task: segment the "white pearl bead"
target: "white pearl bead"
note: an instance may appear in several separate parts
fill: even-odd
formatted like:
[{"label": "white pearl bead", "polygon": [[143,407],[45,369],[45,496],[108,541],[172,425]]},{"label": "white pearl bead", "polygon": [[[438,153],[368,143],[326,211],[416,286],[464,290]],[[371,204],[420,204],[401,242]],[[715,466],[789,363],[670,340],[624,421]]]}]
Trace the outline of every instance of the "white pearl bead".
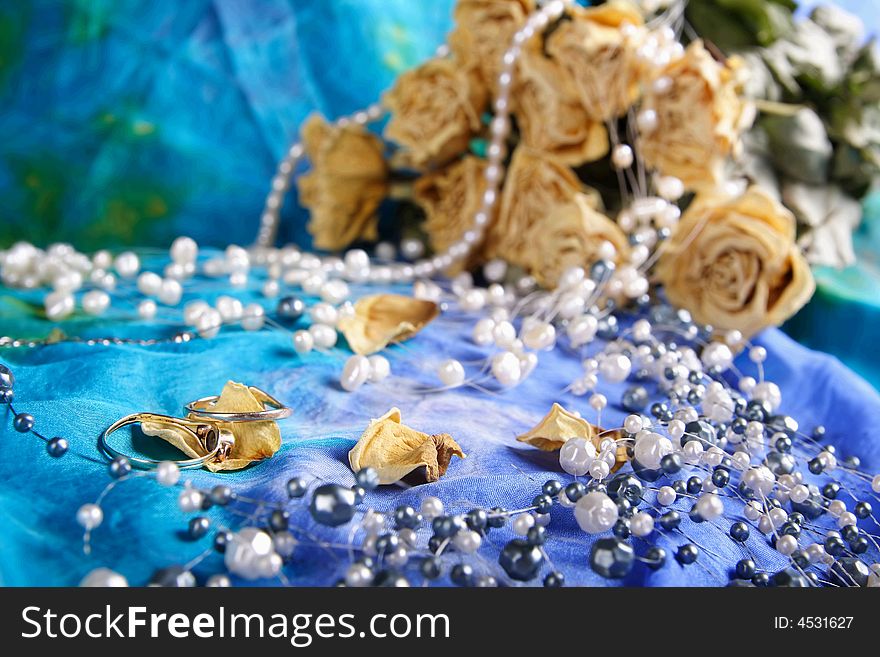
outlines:
[{"label": "white pearl bead", "polygon": [[596,317],[588,314],[580,317],[569,323],[566,332],[570,339],[571,348],[576,348],[588,343],[593,340],[598,329],[598,321]]},{"label": "white pearl bead", "polygon": [[789,494],[791,500],[796,503],[800,503],[805,501],[809,496],[809,490],[806,486],[801,484],[796,486],[792,488]]},{"label": "white pearl bead", "polygon": [[607,494],[597,491],[592,491],[579,499],[576,504],[574,514],[579,527],[586,533],[595,534],[601,533],[610,529],[618,519],[618,508]]},{"label": "white pearl bead", "polygon": [[176,306],[180,301],[182,297],[183,291],[181,284],[178,280],[167,278],[162,280],[158,294],[158,298],[161,303],[170,306]]},{"label": "white pearl bead", "polygon": [[765,466],[756,466],[746,471],[743,476],[743,480],[746,486],[754,491],[766,496],[771,493],[775,485],[775,477],[771,471]]},{"label": "white pearl bead", "polygon": [[728,369],[732,363],[733,359],[733,354],[729,346],[720,342],[712,342],[704,348],[701,357],[701,361],[705,367],[718,367],[724,370]]},{"label": "white pearl bead", "polygon": [[509,386],[518,383],[521,377],[521,365],[518,357],[510,351],[506,351],[495,355],[492,359],[491,366],[491,370],[494,377],[504,386]]},{"label": "white pearl bead", "polygon": [[140,262],[139,257],[133,252],[127,251],[118,255],[114,261],[114,267],[120,276],[127,279],[133,278],[137,274],[140,269]]},{"label": "white pearl bead", "polygon": [[528,532],[535,524],[535,519],[531,514],[523,513],[515,517],[512,522],[512,528],[515,534],[522,536],[526,536]]},{"label": "white pearl bead", "polygon": [[154,300],[146,299],[138,303],[137,311],[140,318],[145,320],[149,320],[154,318],[157,312],[157,305]]},{"label": "white pearl bead", "polygon": [[470,530],[461,530],[453,538],[453,546],[460,552],[466,554],[473,554],[478,550],[481,544],[481,537],[477,532]]},{"label": "white pearl bead", "polygon": [[496,345],[502,349],[510,347],[516,340],[516,331],[513,325],[508,321],[501,321],[496,323],[493,329],[492,334]]},{"label": "white pearl bead", "polygon": [[162,278],[154,272],[142,272],[137,279],[137,288],[144,296],[156,296],[159,292],[162,286]]},{"label": "white pearl bead", "polygon": [[101,567],[93,570],[89,573],[80,581],[79,586],[88,588],[92,587],[99,588],[118,588],[127,587],[128,583],[125,577],[118,573],[107,568]]},{"label": "white pearl bead", "polygon": [[314,345],[319,348],[326,349],[332,348],[336,344],[338,337],[336,330],[333,327],[322,324],[314,324],[307,329],[314,339]]},{"label": "white pearl bead", "polygon": [[369,357],[370,369],[369,382],[378,383],[386,379],[391,373],[390,363],[384,356],[377,354]]},{"label": "white pearl bead", "polygon": [[591,442],[583,438],[571,438],[564,443],[560,449],[559,454],[559,459],[560,465],[565,472],[574,476],[582,476],[586,474],[596,457],[596,448]]},{"label": "white pearl bead", "polygon": [[420,507],[420,512],[424,519],[428,520],[432,520],[437,517],[442,515],[444,511],[444,506],[442,501],[438,497],[429,496],[422,500]]},{"label": "white pearl bead", "polygon": [[488,345],[492,343],[494,339],[493,334],[493,330],[495,327],[495,321],[490,318],[483,318],[476,323],[472,332],[472,338],[475,344],[482,346]]},{"label": "white pearl bead", "polygon": [[188,326],[195,327],[198,319],[202,313],[211,307],[203,300],[193,300],[184,305],[183,316],[184,323]]},{"label": "white pearl bead", "polygon": [[785,535],[779,536],[776,541],[776,550],[783,555],[788,556],[792,554],[798,547],[798,543],[796,538],[786,533]]},{"label": "white pearl bead", "polygon": [[103,520],[103,510],[97,505],[92,503],[88,503],[83,505],[78,509],[76,517],[78,524],[87,530],[92,530],[99,526]]},{"label": "white pearl bead", "polygon": [[224,556],[224,562],[228,570],[232,573],[248,580],[271,577],[278,573],[282,564],[280,556],[275,552],[271,536],[264,531],[251,527],[247,527],[234,534],[231,540],[227,545]]},{"label": "white pearl bead", "polygon": [[264,326],[265,320],[265,310],[259,303],[251,303],[244,308],[241,323],[244,330],[251,331],[255,331],[259,330]]},{"label": "white pearl bead", "polygon": [[660,468],[660,464],[663,457],[673,452],[673,444],[669,439],[655,432],[648,432],[647,435],[642,435],[636,439],[633,452],[635,460],[644,467],[653,470]]},{"label": "white pearl bead", "polygon": [[631,360],[625,354],[615,354],[607,357],[602,360],[599,366],[599,372],[604,379],[611,383],[619,383],[625,380],[631,372],[632,368]]},{"label": "white pearl bead", "polygon": [[309,314],[316,323],[326,324],[331,326],[335,326],[339,318],[339,314],[336,308],[329,303],[323,302],[319,302],[309,308]]},{"label": "white pearl bead", "polygon": [[322,286],[320,291],[321,297],[325,302],[333,304],[338,304],[346,300],[350,295],[350,290],[348,285],[343,281],[338,279],[329,281]]},{"label": "white pearl bead", "polygon": [[176,463],[169,461],[163,461],[158,464],[155,472],[157,481],[160,485],[167,486],[173,486],[177,484],[181,475],[180,470]]},{"label": "white pearl bead", "polygon": [[537,350],[550,350],[555,346],[556,338],[556,330],[552,324],[543,322],[538,322],[524,330],[522,338],[524,345],[530,349]]},{"label": "white pearl bead", "polygon": [[453,358],[442,362],[437,371],[438,377],[445,387],[457,387],[463,384],[465,377],[465,371],[461,363]]},{"label": "white pearl bead", "polygon": [[231,296],[224,295],[217,298],[215,302],[216,309],[220,314],[224,322],[231,322],[240,320],[243,314],[243,305],[241,301]]},{"label": "white pearl bead", "polygon": [[598,480],[604,480],[610,473],[610,467],[607,461],[601,458],[597,458],[590,464],[589,473],[592,478]]},{"label": "white pearl bead", "polygon": [[170,248],[170,255],[172,260],[176,263],[182,264],[195,262],[197,258],[199,249],[197,243],[189,237],[181,236],[174,240]]},{"label": "white pearl bead", "polygon": [[101,315],[106,311],[110,304],[110,297],[105,292],[98,290],[91,290],[83,295],[82,304],[84,312],[91,315]]},{"label": "white pearl bead", "polygon": [[638,512],[631,517],[630,526],[632,534],[638,537],[644,537],[649,535],[653,531],[655,522],[653,516],[645,512]]},{"label": "white pearl bead", "polygon": [[477,311],[484,307],[486,303],[486,295],[484,291],[478,288],[474,288],[466,291],[459,298],[459,304],[462,309],[466,311],[473,312]]},{"label": "white pearl bead", "polygon": [[880,474],[876,474],[872,479],[871,484],[872,491],[876,493],[880,493]]},{"label": "white pearl bead", "polygon": [[376,512],[370,508],[365,514],[361,522],[361,526],[367,534],[378,534],[384,530],[386,522],[384,514]]},{"label": "white pearl bead", "polygon": [[688,440],[683,447],[682,453],[687,461],[694,463],[699,462],[704,450],[703,445],[697,440]]},{"label": "white pearl bead", "polygon": [[57,321],[65,318],[74,312],[75,305],[75,301],[73,296],[69,293],[56,291],[49,294],[45,297],[44,304],[45,311],[48,318],[53,321]]},{"label": "white pearl bead", "polygon": [[346,361],[340,380],[340,384],[343,389],[349,392],[353,392],[359,388],[368,380],[370,373],[370,364],[367,357],[360,355],[354,355]]},{"label": "white pearl bead", "polygon": [[633,165],[634,158],[633,149],[628,144],[619,144],[612,150],[612,163],[616,169],[626,169]]},{"label": "white pearl bead", "polygon": [[818,563],[822,561],[826,553],[824,545],[817,543],[811,543],[805,550],[808,557],[811,563]]},{"label": "white pearl bead", "polygon": [[651,109],[647,109],[640,111],[636,118],[637,125],[640,132],[645,133],[653,132],[658,126],[659,119],[655,110]]},{"label": "white pearl bead", "polygon": [[842,514],[846,512],[846,506],[844,502],[840,500],[832,500],[828,506],[828,511],[831,516],[835,518],[839,518]]},{"label": "white pearl bead", "polygon": [[299,330],[294,333],[292,338],[294,349],[298,354],[305,354],[310,352],[314,346],[314,340],[311,333],[305,330]]},{"label": "white pearl bead", "polygon": [[657,503],[663,506],[668,506],[674,503],[677,497],[675,490],[670,486],[663,486],[658,490],[657,497]]},{"label": "white pearl bead", "polygon": [[[659,196],[665,200],[674,202],[681,198],[685,191],[683,182],[678,178],[670,176],[660,176],[655,179],[655,187]],[[667,217],[677,221],[677,216]]]},{"label": "white pearl bead", "polygon": [[634,434],[640,431],[643,428],[642,419],[639,415],[631,414],[625,418],[624,423],[624,429],[629,433]]},{"label": "white pearl bead", "polygon": [[752,398],[767,403],[772,411],[776,410],[780,405],[782,401],[781,389],[774,383],[765,381],[756,385],[752,392]]},{"label": "white pearl bead", "polygon": [[201,510],[204,499],[203,495],[199,490],[192,488],[186,488],[178,495],[178,505],[181,511],[186,512],[193,512]]},{"label": "white pearl bead", "polygon": [[761,504],[756,501],[752,501],[744,507],[744,514],[746,518],[752,521],[758,520],[762,515],[763,510]]},{"label": "white pearl bead", "polygon": [[853,513],[849,512],[844,512],[838,519],[838,527],[842,529],[847,526],[853,526],[857,524],[857,518]]},{"label": "white pearl bead", "polygon": [[696,503],[696,508],[697,512],[704,520],[709,521],[716,519],[722,515],[724,511],[724,507],[722,502],[718,495],[712,492],[701,494]]},{"label": "white pearl bead", "polygon": [[195,328],[198,333],[202,338],[211,339],[217,335],[221,327],[223,320],[219,312],[212,308],[207,308],[197,317]]},{"label": "white pearl bead", "polygon": [[280,292],[280,286],[277,280],[272,279],[265,282],[262,288],[262,293],[264,297],[268,298],[272,298],[277,297]]}]

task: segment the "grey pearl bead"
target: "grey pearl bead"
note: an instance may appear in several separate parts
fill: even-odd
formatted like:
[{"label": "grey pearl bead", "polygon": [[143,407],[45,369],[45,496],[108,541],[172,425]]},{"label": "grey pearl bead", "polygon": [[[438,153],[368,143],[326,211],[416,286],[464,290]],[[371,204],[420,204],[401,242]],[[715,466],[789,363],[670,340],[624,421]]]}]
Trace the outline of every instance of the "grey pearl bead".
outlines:
[{"label": "grey pearl bead", "polygon": [[34,420],[33,416],[27,413],[19,413],[14,417],[13,424],[15,430],[21,433],[26,433],[32,429],[34,425]]},{"label": "grey pearl bead", "polygon": [[148,586],[155,587],[170,587],[187,588],[196,586],[196,581],[193,574],[179,565],[172,565],[155,572],[150,579]]},{"label": "grey pearl bead", "polygon": [[284,318],[294,320],[298,319],[304,314],[306,307],[304,302],[300,298],[293,296],[288,296],[279,300],[277,308],[278,315]]},{"label": "grey pearl bead", "polygon": [[544,560],[543,553],[539,547],[521,539],[514,539],[506,544],[499,557],[499,563],[511,579],[522,581],[528,581],[535,578]]},{"label": "grey pearl bead", "polygon": [[603,577],[611,579],[624,578],[631,570],[636,557],[631,545],[617,538],[604,538],[596,541],[591,548],[590,559],[590,565],[593,571]]},{"label": "grey pearl bead", "polygon": [[68,441],[66,439],[59,437],[55,437],[46,442],[46,448],[49,455],[55,458],[61,457],[68,451],[69,447]]},{"label": "grey pearl bead", "polygon": [[316,522],[329,526],[338,526],[349,522],[355,514],[355,492],[349,488],[334,484],[327,484],[319,487],[315,490],[309,508],[310,513]]}]

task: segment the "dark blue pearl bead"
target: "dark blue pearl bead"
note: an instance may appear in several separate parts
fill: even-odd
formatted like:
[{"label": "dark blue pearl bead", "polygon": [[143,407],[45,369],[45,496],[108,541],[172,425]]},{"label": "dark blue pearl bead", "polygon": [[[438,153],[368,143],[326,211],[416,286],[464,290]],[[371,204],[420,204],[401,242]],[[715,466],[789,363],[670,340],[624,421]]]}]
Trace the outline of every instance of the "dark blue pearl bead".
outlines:
[{"label": "dark blue pearl bead", "polygon": [[571,502],[575,502],[586,494],[586,489],[585,485],[579,482],[568,484],[565,488],[565,495]]},{"label": "dark blue pearl bead", "polygon": [[782,524],[779,530],[781,535],[789,535],[793,536],[797,539],[801,534],[801,530],[800,526],[794,523],[787,521]]},{"label": "dark blue pearl bead", "polygon": [[377,538],[375,546],[377,554],[381,556],[396,551],[400,546],[400,539],[394,534],[383,534]]},{"label": "dark blue pearl bead", "polygon": [[869,543],[866,537],[862,536],[859,536],[849,542],[850,551],[856,554],[864,554],[869,548]]},{"label": "dark blue pearl bead", "polygon": [[828,536],[824,542],[824,546],[827,553],[833,556],[837,556],[843,554],[845,550],[845,545],[843,540],[838,536]]},{"label": "dark blue pearl bead", "polygon": [[360,504],[364,499],[366,495],[366,490],[362,487],[358,485],[354,485],[351,490],[355,493],[355,504]]},{"label": "dark blue pearl bead", "polygon": [[13,425],[16,431],[23,433],[30,431],[34,426],[34,419],[32,415],[27,413],[18,413],[13,420]]},{"label": "dark blue pearl bead", "polygon": [[799,569],[803,570],[809,567],[810,563],[809,558],[807,554],[804,550],[796,550],[789,556],[792,560]]},{"label": "dark blue pearl bead", "polygon": [[369,491],[377,488],[379,484],[379,476],[377,471],[371,467],[367,467],[358,471],[355,475],[356,482],[361,487]]},{"label": "dark blue pearl bead", "polygon": [[676,558],[681,564],[686,565],[692,564],[698,559],[699,551],[695,545],[689,543],[679,546],[676,552]]},{"label": "dark blue pearl bead", "polygon": [[730,480],[730,473],[725,469],[719,467],[713,471],[712,475],[711,480],[714,486],[718,488],[722,488],[726,487]]},{"label": "dark blue pearl bead", "polygon": [[681,522],[681,515],[676,511],[669,511],[660,516],[659,523],[664,530],[668,531],[678,528]]},{"label": "dark blue pearl bead", "polygon": [[302,477],[292,477],[287,483],[287,493],[290,498],[300,498],[304,496],[307,490],[307,485],[305,481]]},{"label": "dark blue pearl bead", "polygon": [[562,490],[563,486],[562,483],[557,480],[549,480],[543,484],[542,488],[542,492],[547,495],[553,496],[558,494]]},{"label": "dark blue pearl bead", "polygon": [[502,528],[507,522],[506,510],[502,507],[493,507],[489,515],[488,522],[488,526],[492,528]]},{"label": "dark blue pearl bead", "polygon": [[598,492],[607,493],[607,486],[601,481],[593,479],[585,485],[578,482],[576,485],[581,486],[582,493],[580,496],[587,493],[596,491]]},{"label": "dark blue pearl bead", "polygon": [[759,572],[754,575],[752,579],[753,584],[757,587],[764,587],[768,586],[770,582],[770,578],[768,574],[764,572]]},{"label": "dark blue pearl bead", "polygon": [[204,537],[207,533],[210,527],[210,521],[207,517],[201,516],[190,519],[188,526],[188,537],[194,540]]},{"label": "dark blue pearl bead", "polygon": [[14,399],[14,391],[11,389],[0,389],[0,404],[10,404]]},{"label": "dark blue pearl bead", "polygon": [[599,319],[597,327],[597,335],[600,339],[608,341],[615,339],[619,333],[619,325],[616,315],[610,314]]},{"label": "dark blue pearl bead", "polygon": [[688,515],[690,520],[694,523],[697,524],[704,522],[705,520],[700,514],[695,503],[689,511]]},{"label": "dark blue pearl bead", "polygon": [[823,472],[824,468],[821,461],[817,458],[812,458],[808,463],[808,468],[811,473],[815,475],[821,474]]},{"label": "dark blue pearl bead", "polygon": [[536,525],[529,528],[527,532],[526,539],[529,544],[537,546],[543,545],[546,540],[546,529],[542,526]]},{"label": "dark blue pearl bead", "polygon": [[476,577],[473,584],[475,588],[493,588],[499,586],[496,578],[490,575],[484,575]]},{"label": "dark blue pearl bead", "polygon": [[859,535],[859,531],[857,527],[853,525],[848,525],[843,527],[840,531],[841,536],[844,541],[850,542],[856,539]]},{"label": "dark blue pearl bead", "polygon": [[603,538],[595,541],[592,546],[590,554],[590,565],[593,571],[605,578],[612,579],[624,578],[632,569],[635,559],[634,551],[631,545],[617,538]]},{"label": "dark blue pearl bead", "polygon": [[276,509],[270,514],[269,521],[269,527],[275,532],[279,532],[286,531],[289,527],[290,516],[288,512],[280,509]]},{"label": "dark blue pearl bead", "polygon": [[226,506],[234,498],[234,494],[232,490],[229,486],[222,484],[213,486],[209,494],[209,497],[212,503],[218,506]]},{"label": "dark blue pearl bead", "polygon": [[764,463],[777,477],[786,474],[791,474],[794,470],[796,466],[796,459],[790,454],[774,451],[767,454]]},{"label": "dark blue pearl bead", "polygon": [[181,588],[188,588],[196,586],[196,580],[193,574],[179,565],[173,565],[154,572],[149,581],[149,586]]},{"label": "dark blue pearl bead", "polygon": [[666,563],[667,555],[666,551],[662,548],[658,546],[651,546],[646,552],[644,557],[646,565],[652,570],[656,570],[662,567]]},{"label": "dark blue pearl bead", "polygon": [[832,499],[836,499],[839,493],[840,489],[840,485],[835,482],[829,482],[823,486],[822,494],[825,498]]},{"label": "dark blue pearl bead", "polygon": [[679,472],[683,466],[682,461],[679,455],[674,453],[672,454],[668,454],[662,457],[660,463],[662,471],[666,474],[669,475],[675,474]]},{"label": "dark blue pearl bead", "polygon": [[395,525],[397,529],[415,529],[422,523],[422,517],[413,507],[405,505],[395,508],[394,517]]},{"label": "dark blue pearl bead", "polygon": [[553,505],[553,500],[548,494],[542,494],[537,496],[533,499],[532,504],[535,508],[535,512],[538,514],[545,514],[549,513]]},{"label": "dark blue pearl bead", "polygon": [[419,567],[422,574],[426,579],[432,580],[438,578],[442,573],[442,568],[440,559],[436,557],[427,557],[421,561]]},{"label": "dark blue pearl bead", "polygon": [[452,582],[458,586],[466,587],[473,585],[474,574],[473,569],[470,565],[464,564],[457,564],[450,570],[450,578]]},{"label": "dark blue pearl bead", "polygon": [[551,572],[544,578],[543,583],[544,587],[549,588],[559,588],[564,586],[565,580],[563,573],[559,572]]},{"label": "dark blue pearl bead", "polygon": [[68,441],[61,437],[55,437],[46,442],[46,448],[49,455],[55,458],[60,457],[67,453],[69,446]]},{"label": "dark blue pearl bead", "polygon": [[739,521],[732,524],[729,531],[731,538],[738,542],[744,542],[749,538],[750,532],[749,527],[743,522]]},{"label": "dark blue pearl bead", "polygon": [[315,489],[309,508],[310,513],[315,521],[321,524],[329,526],[338,526],[349,522],[353,517],[356,511],[355,506],[355,493],[351,489],[335,484],[325,484]]},{"label": "dark blue pearl bead", "polygon": [[6,365],[0,364],[0,391],[11,390],[14,388],[15,377],[11,370]]},{"label": "dark blue pearl bead", "polygon": [[118,479],[131,473],[132,467],[128,459],[123,456],[119,456],[114,458],[109,465],[109,471],[111,478]]},{"label": "dark blue pearl bead", "polygon": [[798,525],[802,526],[805,520],[804,515],[796,511],[789,514],[788,519],[789,521]]},{"label": "dark blue pearl bead", "polygon": [[809,587],[810,585],[806,577],[794,568],[787,568],[774,574],[772,578],[772,584],[777,587],[794,588]]},{"label": "dark blue pearl bead", "polygon": [[696,495],[700,493],[702,489],[702,480],[697,476],[691,476],[687,481],[687,492],[692,495]]},{"label": "dark blue pearl bead", "polygon": [[791,439],[787,436],[783,436],[776,440],[774,446],[776,450],[782,453],[788,453],[791,451],[792,445]]},{"label": "dark blue pearl bead", "polygon": [[817,425],[814,429],[812,433],[812,438],[820,442],[825,436],[826,432],[826,428],[822,425]]},{"label": "dark blue pearl bead", "polygon": [[378,572],[373,581],[373,586],[385,588],[400,588],[409,587],[410,583],[405,576],[396,570],[392,569],[386,569]]},{"label": "dark blue pearl bead", "polygon": [[590,277],[593,281],[598,282],[604,281],[610,277],[616,268],[615,263],[608,260],[599,260],[592,264],[590,271]]},{"label": "dark blue pearl bead", "polygon": [[717,437],[715,429],[709,423],[704,420],[697,420],[689,422],[685,425],[685,431],[680,440],[682,446],[691,440],[697,440],[706,448],[717,444]]},{"label": "dark blue pearl bead", "polygon": [[543,553],[539,547],[521,539],[514,539],[506,544],[499,555],[499,563],[510,578],[519,581],[528,581],[534,579],[544,561]]},{"label": "dark blue pearl bead", "polygon": [[277,308],[277,314],[283,318],[293,320],[299,319],[304,313],[306,309],[305,303],[300,298],[293,296],[286,296],[279,300]]},{"label": "dark blue pearl bead", "polygon": [[233,533],[226,530],[221,530],[214,536],[213,546],[216,551],[220,553],[224,553],[228,544],[233,540]]},{"label": "dark blue pearl bead", "polygon": [[853,587],[853,586],[866,587],[870,573],[869,569],[860,559],[852,557],[842,557],[837,559],[829,570],[829,574],[831,582],[840,586]]},{"label": "dark blue pearl bead", "polygon": [[624,498],[632,504],[636,505],[641,501],[644,494],[644,484],[636,477],[630,474],[617,474],[607,484],[608,495],[613,499]]},{"label": "dark blue pearl bead", "polygon": [[441,516],[434,519],[432,523],[432,527],[434,534],[442,538],[450,538],[464,527],[464,523],[460,518],[453,516]]},{"label": "dark blue pearl bead", "polygon": [[617,538],[625,540],[631,536],[630,522],[624,518],[619,518],[612,528],[612,532]]},{"label": "dark blue pearl bead", "polygon": [[683,480],[677,480],[673,482],[672,487],[675,492],[677,496],[683,496],[688,493],[687,488],[687,483]]},{"label": "dark blue pearl bead", "polygon": [[474,509],[465,514],[465,523],[469,529],[479,532],[485,531],[488,527],[488,515],[486,511],[482,509]]},{"label": "dark blue pearl bead", "polygon": [[631,413],[639,413],[645,408],[649,399],[649,394],[646,388],[640,384],[629,388],[624,392],[621,398],[621,406],[627,411]]},{"label": "dark blue pearl bead", "polygon": [[854,508],[854,513],[858,519],[866,519],[871,516],[872,512],[872,507],[870,503],[866,501],[859,501]]},{"label": "dark blue pearl bead", "polygon": [[756,575],[756,563],[750,558],[745,558],[737,562],[735,569],[736,576],[741,579],[745,579],[750,580]]},{"label": "dark blue pearl bead", "polygon": [[433,554],[437,554],[442,546],[448,543],[448,539],[442,538],[436,535],[432,535],[429,539],[428,544],[428,548],[429,552]]}]

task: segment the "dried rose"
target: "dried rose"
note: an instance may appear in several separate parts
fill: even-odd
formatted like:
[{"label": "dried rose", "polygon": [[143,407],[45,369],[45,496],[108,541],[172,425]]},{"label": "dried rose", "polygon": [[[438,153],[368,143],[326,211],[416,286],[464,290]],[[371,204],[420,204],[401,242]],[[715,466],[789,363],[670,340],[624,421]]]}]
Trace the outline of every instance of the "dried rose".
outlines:
[{"label": "dried rose", "polygon": [[[481,207],[483,194],[486,188],[486,183],[484,175],[486,164],[484,160],[473,156],[467,156],[447,167],[421,177],[415,183],[413,200],[425,211],[427,218],[423,227],[429,238],[431,246],[437,252],[444,251],[463,238],[465,232],[472,228],[475,214]],[[479,252],[479,245],[475,245],[474,253]]]},{"label": "dried rose", "polygon": [[738,329],[748,338],[765,327],[780,324],[804,305],[811,297],[815,287],[809,266],[795,242],[795,219],[789,211],[762,189],[753,186],[737,199],[708,195],[698,196],[685,213],[670,239],[665,242],[661,250],[656,274],[671,302],[690,311],[696,321],[725,329]]},{"label": "dried rose", "polygon": [[518,72],[512,97],[523,143],[530,148],[547,153],[561,163],[574,166],[601,158],[608,152],[609,142],[606,128],[601,121],[592,119],[579,96],[572,77],[567,70],[556,61],[546,57],[539,41],[534,41],[524,49],[518,63]]},{"label": "dried rose", "polygon": [[423,467],[420,479],[425,482],[436,481],[445,474],[453,456],[465,457],[459,445],[448,434],[428,435],[401,424],[400,410],[393,408],[381,418],[372,420],[354,447],[349,453],[349,463],[354,472],[369,466],[378,472],[380,484],[393,484]]},{"label": "dried rose", "polygon": [[[271,457],[281,446],[281,435],[277,423],[273,421],[241,422],[232,423],[211,421],[220,427],[231,431],[236,439],[227,459],[221,461],[208,463],[204,466],[213,472],[239,470],[254,462]],[[253,389],[240,383],[228,381],[215,404],[209,410],[220,413],[237,412],[252,412],[264,410],[264,399],[259,398]],[[207,453],[203,445],[193,440],[190,435],[170,428],[166,425],[144,423],[141,428],[145,435],[162,438],[179,449],[191,458],[201,457]],[[189,419],[200,420],[200,418],[191,415]]]},{"label": "dried rose", "polygon": [[441,165],[467,150],[470,139],[481,129],[481,114],[487,102],[487,92],[477,76],[462,69],[458,62],[448,58],[431,60],[401,75],[392,90],[384,96],[384,103],[392,114],[384,132],[386,138],[404,147],[407,163],[417,168]]},{"label": "dried rose", "polygon": [[388,191],[388,168],[383,156],[384,148],[382,141],[359,126],[351,124],[343,127],[331,125],[317,115],[312,115],[304,124],[301,135],[305,151],[311,163],[311,171],[299,177],[298,184],[301,204],[310,210],[311,216],[307,227],[318,249],[339,250],[357,240],[375,240],[377,236],[377,210]]},{"label": "dried rose", "polygon": [[524,25],[527,17],[536,8],[535,0],[459,0],[454,10],[455,29],[449,36],[450,47],[456,58],[465,68],[477,71],[481,77],[484,85],[490,89],[495,89],[502,69],[502,58],[505,51],[510,47],[515,32]]},{"label": "dried rose", "polygon": [[439,309],[435,303],[406,296],[391,294],[382,294],[360,298],[354,306],[354,313],[339,320],[338,327],[355,353],[365,355],[376,353],[392,342],[406,340],[416,334],[439,314]]},{"label": "dried rose", "polygon": [[689,190],[715,186],[722,178],[725,160],[739,151],[741,134],[751,123],[754,117],[753,107],[744,101],[740,94],[741,81],[739,75],[740,61],[733,57],[723,64],[715,61],[700,41],[694,41],[686,49],[684,55],[667,65],[660,75],[669,81],[668,89],[661,85],[652,85],[645,95],[641,112],[655,112],[656,121],[644,121],[639,140],[640,152],[646,163],[664,175],[678,177]]},{"label": "dried rose", "polygon": [[571,20],[563,21],[547,38],[545,47],[548,55],[567,72],[575,92],[590,119],[602,122],[621,116],[631,107],[637,98],[644,69],[636,56],[636,40],[627,36],[621,28],[625,25],[641,26],[643,22],[641,12],[631,3],[614,0],[598,6],[585,8],[574,5],[570,11]]}]

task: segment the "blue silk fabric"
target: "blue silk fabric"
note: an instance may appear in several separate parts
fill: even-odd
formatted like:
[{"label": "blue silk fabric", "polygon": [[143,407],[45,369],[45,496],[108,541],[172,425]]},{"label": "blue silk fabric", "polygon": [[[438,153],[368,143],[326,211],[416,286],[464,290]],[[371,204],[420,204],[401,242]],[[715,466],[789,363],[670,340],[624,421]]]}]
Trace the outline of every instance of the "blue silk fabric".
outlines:
[{"label": "blue silk fabric", "polygon": [[[444,500],[450,512],[465,512],[474,507],[526,508],[548,478],[572,481],[559,467],[556,453],[544,453],[514,439],[536,424],[556,401],[594,421],[588,402],[563,390],[581,371],[580,357],[563,348],[541,354],[537,370],[520,387],[495,395],[466,388],[435,394],[415,393],[417,385],[436,385],[435,368],[446,357],[472,363],[492,352],[469,340],[471,323],[445,313],[410,342],[386,350],[394,374],[384,384],[367,384],[354,394],[342,391],[337,382],[348,351],[344,344],[328,353],[294,354],[289,335],[279,331],[245,332],[237,328],[224,329],[216,339],[150,346],[91,346],[68,343],[28,350],[2,350],[0,359],[15,371],[17,409],[34,414],[39,432],[67,437],[72,451],[87,457],[50,458],[39,439],[13,431],[10,416],[0,408],[0,583],[7,585],[74,585],[94,567],[105,566],[124,574],[132,584],[144,585],[156,568],[189,562],[211,546],[211,535],[194,542],[182,537],[189,518],[175,504],[180,488],[167,489],[146,478],[124,481],[103,500],[105,521],[93,534],[92,554],[84,555],[75,515],[79,505],[95,500],[110,479],[96,443],[100,432],[116,419],[139,410],[181,415],[184,402],[219,392],[228,379],[259,386],[295,409],[292,418],[281,422],[283,445],[275,457],[236,473],[188,472],[184,476],[203,489],[225,482],[242,496],[286,502],[287,479],[300,474],[314,485],[320,481],[354,484],[346,456],[370,420],[397,406],[406,424],[427,433],[449,433],[460,443],[468,458],[454,461],[441,481],[407,489],[389,485],[369,494],[365,503],[385,511],[435,495]],[[880,399],[874,389],[832,357],[807,350],[777,330],[767,330],[757,339],[769,352],[765,373],[783,389],[782,411],[796,417],[806,433],[821,422],[840,455],[857,454],[868,472],[880,471]],[[742,504],[727,500],[726,519],[695,525],[685,517],[682,527],[703,549],[696,564],[684,567],[672,560],[656,573],[639,563],[624,581],[604,581],[587,566],[592,537],[579,531],[570,509],[553,506],[547,552],[571,585],[724,585],[734,563],[746,553],[725,534],[731,522],[742,515]],[[347,553],[303,544],[283,571],[289,583],[300,585],[330,585],[344,573]],[[142,323],[121,319],[133,312],[121,303],[101,320],[76,316],[62,326],[70,335],[150,337],[174,335],[175,328],[161,321]],[[25,309],[40,296],[6,291],[0,295],[0,334],[35,335],[46,332],[49,323],[31,317]],[[299,535],[336,543],[348,542],[350,525],[335,530],[315,525],[302,500],[287,504]],[[473,562],[477,572],[503,575],[495,559],[513,533],[509,527],[491,531]],[[748,543],[762,568],[781,569],[785,561],[755,529]],[[611,403],[602,416],[604,426],[620,426],[626,414],[618,405],[625,384],[602,386]],[[230,512],[234,507],[206,511],[214,526],[237,526],[245,519]],[[219,556],[214,553],[194,569],[200,580],[223,568]],[[684,537],[656,532],[649,538],[672,554]],[[741,356],[736,363],[745,374],[755,374],[754,366]],[[157,455],[150,439],[137,443],[142,452]],[[646,540],[632,539],[638,555],[648,549]],[[221,284],[199,281],[199,288],[220,290]],[[876,501],[863,485],[855,494]],[[862,527],[876,534],[877,528],[862,520]],[[686,512],[688,503],[677,501],[675,508]],[[448,566],[464,558],[450,555]],[[189,283],[185,300],[194,297]]]}]

